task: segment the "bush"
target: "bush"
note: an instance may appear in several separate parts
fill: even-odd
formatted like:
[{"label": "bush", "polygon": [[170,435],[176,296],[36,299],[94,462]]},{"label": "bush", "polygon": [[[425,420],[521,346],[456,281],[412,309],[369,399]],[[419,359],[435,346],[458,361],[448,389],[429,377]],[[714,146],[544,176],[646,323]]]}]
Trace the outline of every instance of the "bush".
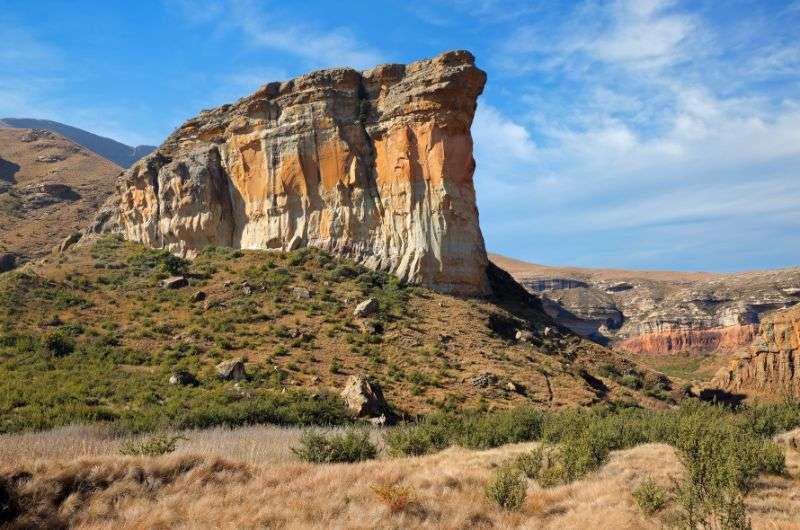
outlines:
[{"label": "bush", "polygon": [[49,334],[45,337],[44,344],[47,351],[60,358],[73,352],[75,348],[75,343],[74,339],[62,331],[56,331]]},{"label": "bush", "polygon": [[643,512],[647,515],[652,515],[661,510],[666,504],[666,492],[650,478],[647,478],[641,482],[637,488],[632,491],[632,495]]},{"label": "bush", "polygon": [[472,412],[468,411],[459,414],[444,412],[432,414],[417,423],[396,428],[389,433],[387,440],[391,453],[397,455],[422,455],[441,450],[451,445],[459,445],[466,448],[481,449],[489,448],[511,443],[516,443],[538,439],[541,435],[544,416],[543,412],[527,407],[487,413]]},{"label": "bush", "polygon": [[325,434],[314,431],[305,431],[301,438],[299,447],[292,448],[292,452],[304,461],[316,463],[349,463],[367,460],[375,458],[377,451],[376,446],[371,442],[367,431],[349,430],[343,434]]},{"label": "bush", "polygon": [[413,505],[417,504],[417,496],[411,487],[392,484],[388,482],[381,482],[370,487],[378,499],[386,505],[391,514],[395,514],[405,511]]},{"label": "bush", "polygon": [[509,466],[502,466],[495,473],[493,477],[486,486],[485,491],[486,497],[492,502],[504,509],[514,511],[520,510],[525,500],[527,487],[525,479],[523,475],[519,470]]},{"label": "bush", "polygon": [[186,438],[179,436],[171,436],[164,434],[157,434],[137,442],[130,440],[124,443],[119,453],[126,456],[140,456],[155,457],[174,452],[177,447],[178,440],[186,440]]}]

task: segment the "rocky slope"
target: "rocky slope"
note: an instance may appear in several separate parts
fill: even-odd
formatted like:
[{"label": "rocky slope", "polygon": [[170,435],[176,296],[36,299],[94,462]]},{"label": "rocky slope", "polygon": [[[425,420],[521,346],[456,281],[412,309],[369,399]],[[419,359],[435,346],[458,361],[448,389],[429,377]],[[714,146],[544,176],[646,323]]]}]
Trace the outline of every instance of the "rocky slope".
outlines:
[{"label": "rocky slope", "polygon": [[559,322],[580,334],[622,350],[649,354],[716,351],[731,352],[747,348],[754,339],[761,319],[770,312],[800,303],[800,269],[794,269],[728,274],[660,272],[546,267],[492,255],[492,260],[507,270],[530,291],[541,296],[546,311]]},{"label": "rocky slope", "polygon": [[781,399],[787,395],[800,397],[800,306],[786,310],[778,311],[770,315],[760,324],[757,336],[750,350],[733,356],[728,366],[721,369],[716,375],[709,386],[713,388],[719,388],[731,393],[742,394],[764,398]]},{"label": "rocky slope", "polygon": [[112,193],[115,180],[122,168],[57,134],[48,131],[0,128],[0,272],[13,268],[17,264],[48,253],[66,237],[82,229],[98,208]]},{"label": "rocky slope", "polygon": [[117,196],[97,221],[95,230],[118,230],[128,239],[191,257],[208,244],[250,249],[291,249],[308,244],[354,259],[371,268],[390,272],[402,279],[456,294],[488,294],[487,258],[479,225],[472,179],[474,168],[470,127],[486,78],[469,52],[457,51],[407,65],[384,65],[362,72],[344,68],[314,72],[287,82],[267,84],[249,97],[207,112],[185,123],[155,152],[126,171],[117,185]]},{"label": "rocky slope", "polygon": [[58,134],[124,168],[128,168],[134,163],[154,150],[155,146],[144,145],[130,146],[109,138],[103,137],[72,126],[50,120],[23,118],[3,118],[0,122],[0,126],[22,129],[37,129],[49,131]]}]

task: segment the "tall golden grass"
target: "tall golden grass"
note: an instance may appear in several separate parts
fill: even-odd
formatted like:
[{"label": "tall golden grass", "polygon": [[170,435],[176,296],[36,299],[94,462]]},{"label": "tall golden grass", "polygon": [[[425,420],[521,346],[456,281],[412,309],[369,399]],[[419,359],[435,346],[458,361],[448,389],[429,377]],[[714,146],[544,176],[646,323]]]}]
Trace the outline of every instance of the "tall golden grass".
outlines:
[{"label": "tall golden grass", "polygon": [[[615,453],[604,467],[581,481],[545,490],[529,481],[526,502],[520,512],[506,512],[490,503],[484,496],[484,485],[497,467],[510,458],[532,449],[535,444],[518,444],[485,451],[451,448],[435,455],[413,458],[381,459],[360,464],[316,465],[293,462],[288,448],[299,435],[299,430],[267,427],[232,430],[218,429],[189,433],[187,444],[174,454],[156,458],[133,458],[114,455],[116,440],[104,441],[98,433],[77,428],[0,440],[2,461],[0,477],[11,481],[23,514],[11,528],[67,526],[92,529],[131,528],[432,528],[583,528],[646,529],[663,527],[670,510],[654,518],[645,516],[629,493],[647,476],[666,489],[683,470],[671,447],[654,443]],[[790,476],[761,479],[755,492],[748,497],[748,507],[754,528],[800,529],[800,454],[787,446],[787,460]],[[49,458],[45,445],[60,442],[59,458],[66,449],[77,459]],[[14,444],[16,449],[8,450],[8,441],[28,442]],[[91,434],[81,443],[81,434]]]}]

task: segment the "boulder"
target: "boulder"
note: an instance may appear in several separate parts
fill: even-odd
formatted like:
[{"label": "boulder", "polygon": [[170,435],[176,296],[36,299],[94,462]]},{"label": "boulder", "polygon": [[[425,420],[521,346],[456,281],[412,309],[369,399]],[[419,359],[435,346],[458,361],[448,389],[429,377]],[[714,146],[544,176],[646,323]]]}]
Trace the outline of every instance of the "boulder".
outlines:
[{"label": "boulder", "polygon": [[216,367],[218,377],[223,380],[245,380],[247,376],[243,359],[239,358],[235,358],[233,359],[221,362]]},{"label": "boulder", "polygon": [[525,330],[518,330],[515,335],[516,340],[520,342],[533,342],[535,336],[532,332]]},{"label": "boulder", "polygon": [[386,414],[389,410],[381,389],[378,383],[364,376],[358,375],[353,375],[348,378],[344,389],[340,395],[344,400],[350,412],[359,417],[379,417]]},{"label": "boulder", "polygon": [[485,388],[497,385],[498,381],[498,377],[494,374],[487,372],[478,375],[470,379],[469,382],[474,386],[480,388]]},{"label": "boulder", "polygon": [[286,245],[285,250],[286,252],[290,252],[298,249],[303,246],[303,240],[301,236],[295,234],[291,239]]},{"label": "boulder", "polygon": [[309,299],[313,296],[310,290],[302,287],[293,287],[292,292],[293,296],[298,299]]},{"label": "boulder", "polygon": [[365,300],[357,305],[353,313],[356,318],[363,318],[371,315],[377,312],[379,308],[378,302],[374,298],[370,298]]},{"label": "boulder", "polygon": [[59,245],[58,250],[59,253],[63,253],[69,248],[76,244],[81,239],[82,235],[80,232],[74,232],[63,239]]},{"label": "boulder", "polygon": [[172,385],[191,386],[195,386],[199,384],[199,382],[195,376],[189,372],[184,370],[179,370],[172,373],[169,379],[169,383]]},{"label": "boulder", "polygon": [[201,290],[196,292],[192,295],[192,302],[198,302],[205,301],[207,297],[207,293]]},{"label": "boulder", "polygon": [[179,289],[188,286],[188,281],[185,277],[181,276],[174,276],[161,280],[160,284],[161,288],[166,289]]}]

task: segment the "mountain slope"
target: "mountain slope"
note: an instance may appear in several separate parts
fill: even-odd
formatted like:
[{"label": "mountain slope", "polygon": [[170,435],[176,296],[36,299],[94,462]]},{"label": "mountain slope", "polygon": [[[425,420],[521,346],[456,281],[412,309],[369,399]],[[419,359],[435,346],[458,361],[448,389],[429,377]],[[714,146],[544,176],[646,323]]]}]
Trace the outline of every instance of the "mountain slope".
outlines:
[{"label": "mountain slope", "polygon": [[48,131],[0,128],[0,272],[12,268],[16,264],[47,254],[67,236],[82,229],[113,190],[115,178],[122,168],[57,134]]},{"label": "mountain slope", "polygon": [[134,163],[154,150],[155,146],[142,145],[134,147],[127,145],[109,138],[103,137],[69,125],[49,120],[22,118],[3,118],[0,123],[12,128],[29,129],[40,129],[50,131],[65,137],[116,164],[123,168],[128,168]]},{"label": "mountain slope", "polygon": [[800,303],[800,268],[723,274],[698,272],[636,271],[566,267],[548,267],[494,255],[490,258],[499,265],[508,269],[516,279],[530,291],[542,296],[545,310],[559,322],[580,334],[611,345],[620,350],[649,354],[688,352],[731,352],[748,347],[752,341],[762,318],[770,312]]},{"label": "mountain slope", "polygon": [[[301,397],[340,391],[349,375],[366,374],[379,382],[388,401],[401,413],[414,414],[446,408],[534,405],[550,409],[619,399],[662,407],[670,382],[606,349],[559,329],[543,314],[535,301],[497,268],[490,273],[496,294],[491,299],[463,299],[400,283],[396,278],[360,267],[312,248],[290,252],[239,251],[209,247],[192,263],[109,235],[92,243],[87,240],[58,257],[31,264],[23,271],[0,275],[0,330],[6,338],[0,345],[0,430],[15,431],[81,421],[113,421],[129,428],[154,428],[165,423],[179,427],[270,421],[260,406],[295,395],[311,411],[322,405]],[[213,366],[237,356],[247,360],[248,381],[218,381]],[[173,290],[158,287],[159,279],[177,272],[187,273],[191,286]],[[168,385],[171,372],[186,369],[201,381],[197,387]],[[354,306],[368,298],[378,300],[380,310],[365,319],[353,317]],[[514,338],[519,330],[526,332],[521,341]]]}]

